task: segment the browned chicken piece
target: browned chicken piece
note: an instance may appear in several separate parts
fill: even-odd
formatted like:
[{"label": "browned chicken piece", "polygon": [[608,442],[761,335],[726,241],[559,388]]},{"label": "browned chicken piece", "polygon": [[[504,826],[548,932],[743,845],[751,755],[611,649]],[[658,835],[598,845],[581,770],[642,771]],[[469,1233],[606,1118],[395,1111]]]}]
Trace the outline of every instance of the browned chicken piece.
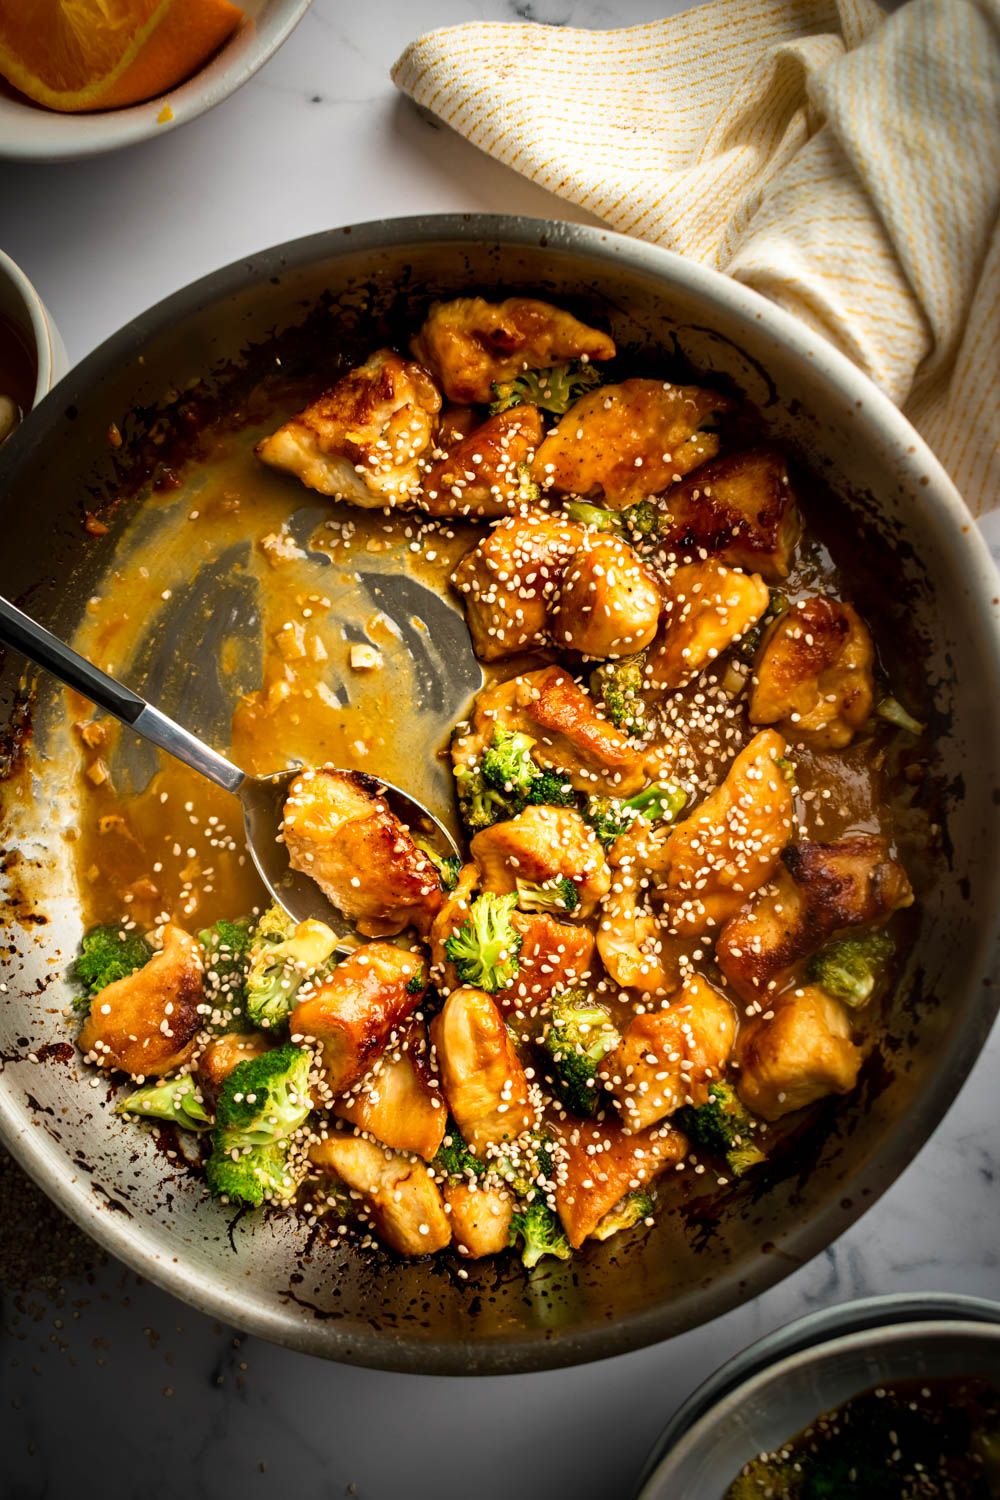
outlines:
[{"label": "browned chicken piece", "polygon": [[707,1102],[709,1086],[721,1078],[732,1051],[736,1033],[736,1017],[730,1002],[699,975],[691,975],[669,1006],[637,1015],[629,1024],[617,1050],[604,1059],[601,1071],[610,1081],[628,1131],[639,1132],[686,1104],[698,1106]]},{"label": "browned chicken piece", "polygon": [[530,1099],[528,1082],[500,1012],[490,996],[469,986],[453,991],[431,1025],[431,1039],[435,1048],[442,1088],[453,1117],[470,1148],[479,1155],[487,1155],[487,1148],[512,1140],[536,1124],[536,1111]]},{"label": "browned chicken piece", "polygon": [[787,749],[780,735],[770,730],[758,733],[733,761],[723,782],[691,815],[661,838],[655,832],[645,839],[636,856],[649,874],[655,899],[663,905],[670,921],[679,933],[695,934],[720,925],[734,915],[751,893],[772,879],[793,829],[794,807],[791,788],[777,764]]},{"label": "browned chicken piece", "polygon": [[513,924],[522,937],[517,978],[512,986],[498,993],[497,1002],[505,1014],[515,1011],[526,1013],[535,1012],[556,993],[582,985],[593,971],[595,939],[589,928],[560,922],[549,915],[515,912],[512,917]]},{"label": "browned chicken piece", "polygon": [[864,1053],[853,1043],[850,1015],[845,1007],[816,986],[796,991],[765,1016],[752,1021],[741,1029],[736,1050],[740,1070],[737,1079],[737,1091],[748,1110],[772,1122],[831,1093],[845,1094],[855,1086]]},{"label": "browned chicken piece", "polygon": [[575,403],[535,453],[531,476],[546,490],[583,497],[602,497],[607,507],[618,510],[651,495],[660,493],[695,467],[716,455],[720,443],[716,434],[701,429],[730,404],[716,392],[649,379],[628,379],[620,384],[604,386],[585,394]]},{"label": "browned chicken piece", "polygon": [[515,297],[495,304],[477,296],[433,304],[419,333],[412,339],[411,351],[436,377],[449,400],[465,404],[491,402],[493,384],[512,379],[526,370],[544,369],[563,362],[583,358],[600,361],[614,357],[615,345],[611,337],[580,322],[566,311],[539,300]]},{"label": "browned chicken piece", "polygon": [[96,995],[78,1036],[78,1045],[87,1058],[103,1067],[122,1070],[136,1078],[163,1076],[175,1070],[188,1061],[194,1051],[201,1022],[199,1007],[204,998],[202,946],[179,927],[169,924],[163,928],[162,946],[141,969],[108,985]]},{"label": "browned chicken piece", "polygon": [[482,889],[499,894],[517,893],[523,909],[532,910],[532,893],[526,888],[565,877],[574,883],[579,899],[576,909],[564,908],[566,914],[582,920],[590,916],[610,886],[610,874],[600,841],[575,809],[548,806],[529,806],[513,819],[495,824],[475,834],[469,849],[480,870]]},{"label": "browned chicken piece", "polygon": [[256,453],[267,465],[294,474],[309,488],[336,499],[371,508],[418,504],[422,473],[433,449],[442,399],[425,369],[383,348],[275,432],[257,444]]},{"label": "browned chicken piece", "polygon": [[715,956],[722,973],[739,996],[751,1002],[784,989],[792,979],[796,965],[816,952],[827,940],[852,927],[882,925],[894,911],[912,904],[913,893],[903,867],[891,856],[884,838],[864,834],[848,836],[831,845],[808,841],[788,845],[781,855],[782,865],[774,882],[727,922],[718,939]]},{"label": "browned chicken piece", "polygon": [[292,868],[307,874],[342,913],[365,936],[393,936],[410,925],[425,934],[441,904],[442,894],[437,869],[386,802],[381,784],[363,773],[322,768],[303,771],[291,784],[284,809],[283,835]]},{"label": "browned chicken piece", "polygon": [[588,538],[565,568],[549,627],[554,645],[596,658],[616,658],[637,653],[650,645],[656,634],[662,605],[657,577],[628,544],[614,537],[599,536]]},{"label": "browned chicken piece", "polygon": [[560,1168],[556,1197],[558,1213],[571,1246],[576,1249],[591,1235],[603,1217],[627,1193],[645,1185],[672,1167],[686,1155],[688,1143],[682,1134],[665,1126],[630,1135],[618,1124],[603,1122],[592,1124],[580,1124],[561,1137],[567,1160]]},{"label": "browned chicken piece", "polygon": [[756,660],[748,707],[751,723],[778,724],[790,740],[821,750],[845,748],[868,720],[874,704],[874,650],[868,629],[852,607],[821,594],[800,602],[767,628]]},{"label": "browned chicken piece", "polygon": [[769,606],[769,589],[760,577],[726,567],[713,560],[692,562],[677,568],[663,586],[663,612],[657,637],[646,660],[644,675],[647,688],[658,693],[676,690],[691,681],[760,619]]},{"label": "browned chicken piece", "polygon": [[421,956],[386,942],[372,942],[355,949],[318,985],[303,992],[289,1019],[291,1037],[321,1044],[321,1059],[329,1091],[335,1096],[347,1092],[365,1076],[422,999],[425,989],[424,962]]},{"label": "browned chicken piece", "polygon": [[430,1162],[440,1146],[446,1129],[447,1111],[424,1052],[422,1022],[410,1029],[399,1047],[387,1052],[364,1079],[333,1105],[333,1113],[350,1122],[388,1147],[418,1155]]},{"label": "browned chicken piece", "polygon": [[571,520],[539,511],[509,517],[493,528],[459,563],[450,580],[462,596],[475,653],[484,662],[494,661],[545,643],[549,638],[549,615],[555,605],[565,568],[583,542],[584,528]]},{"label": "browned chicken piece", "polygon": [[645,820],[637,819],[629,829],[617,839],[609,852],[612,875],[611,887],[603,903],[596,941],[598,951],[606,971],[617,985],[647,995],[666,995],[677,989],[680,981],[679,957],[686,941],[669,935],[649,909],[645,893],[641,891],[642,866],[636,852],[651,830]]},{"label": "browned chicken piece", "polygon": [[451,1227],[438,1186],[423,1163],[348,1133],[330,1134],[310,1149],[310,1162],[320,1171],[332,1175],[363,1198],[377,1235],[392,1249],[403,1256],[417,1256],[438,1251],[451,1242]]},{"label": "browned chicken piece", "polygon": [[500,1253],[508,1247],[514,1207],[512,1197],[503,1190],[461,1182],[450,1182],[444,1188],[444,1198],[449,1215],[454,1243],[462,1256],[475,1259]]},{"label": "browned chicken piece", "polygon": [[645,784],[642,752],[636,749],[619,729],[598,713],[594,701],[562,667],[554,665],[516,679],[515,702],[522,712],[520,728],[536,739],[531,754],[542,765],[560,770],[577,791],[630,797]]},{"label": "browned chicken piece", "polygon": [[769,582],[781,581],[789,574],[793,552],[801,531],[801,521],[784,458],[775,450],[762,448],[715,458],[668,492],[661,504],[665,519],[657,536],[658,549],[665,557],[680,553],[709,553],[731,566],[757,572]]},{"label": "browned chicken piece", "polygon": [[243,1033],[229,1032],[214,1038],[199,1056],[196,1071],[199,1085],[207,1101],[213,1106],[223,1082],[239,1063],[263,1054],[271,1045],[267,1037],[259,1032]]},{"label": "browned chicken piece", "polygon": [[543,426],[538,410],[532,406],[521,405],[495,415],[448,447],[446,456],[433,463],[423,479],[423,508],[434,516],[453,515],[479,517],[499,517],[525,508],[532,494],[538,495],[528,476],[529,461],[542,438]]}]

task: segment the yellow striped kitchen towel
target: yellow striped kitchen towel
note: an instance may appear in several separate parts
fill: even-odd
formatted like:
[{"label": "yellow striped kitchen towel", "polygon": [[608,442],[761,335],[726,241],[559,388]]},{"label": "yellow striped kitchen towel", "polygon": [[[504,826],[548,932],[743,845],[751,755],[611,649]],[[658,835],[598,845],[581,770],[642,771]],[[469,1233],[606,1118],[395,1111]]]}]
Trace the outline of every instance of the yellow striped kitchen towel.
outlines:
[{"label": "yellow striped kitchen towel", "polygon": [[669,19],[602,32],[519,23],[472,23],[431,32],[408,47],[392,70],[397,86],[485,151],[610,225],[722,270],[791,310],[849,354],[905,411],[943,461],[975,514],[1000,503],[1000,232],[1000,0],[914,0],[887,18],[873,0],[712,0]]}]

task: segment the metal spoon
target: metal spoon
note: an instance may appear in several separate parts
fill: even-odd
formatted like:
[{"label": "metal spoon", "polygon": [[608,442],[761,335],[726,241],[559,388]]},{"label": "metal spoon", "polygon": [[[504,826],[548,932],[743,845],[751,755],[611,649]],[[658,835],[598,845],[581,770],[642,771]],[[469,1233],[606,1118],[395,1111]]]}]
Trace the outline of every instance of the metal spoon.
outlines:
[{"label": "metal spoon", "polygon": [[[145,700],[78,654],[52,633],[0,595],[0,642],[13,648],[112,715],[148,741],[237,797],[242,806],[247,847],[264,884],[272,897],[298,922],[312,917],[328,924],[341,940],[340,948],[347,949],[357,942],[356,933],[311,878],[290,868],[286,846],[281,836],[283,809],[290,783],[304,768],[300,767],[264,776],[249,775]],[[455,856],[460,852],[449,830],[421,803],[398,786],[382,781],[388,803],[412,831],[430,839],[444,853]]]}]

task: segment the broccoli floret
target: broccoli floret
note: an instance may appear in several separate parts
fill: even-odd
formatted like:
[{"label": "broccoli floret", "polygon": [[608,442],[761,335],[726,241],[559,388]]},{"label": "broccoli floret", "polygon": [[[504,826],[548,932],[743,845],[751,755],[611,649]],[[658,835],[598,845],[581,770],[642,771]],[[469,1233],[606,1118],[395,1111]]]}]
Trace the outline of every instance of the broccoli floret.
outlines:
[{"label": "broccoli floret", "polygon": [[875,711],[878,717],[900,729],[916,737],[924,733],[926,725],[915,719],[894,696],[887,696],[880,701]]},{"label": "broccoli floret", "polygon": [[645,499],[626,508],[620,513],[622,526],[628,538],[654,538],[661,532],[664,515],[652,500]]},{"label": "broccoli floret", "polygon": [[554,1064],[554,1087],[563,1104],[575,1113],[587,1117],[593,1116],[598,1108],[600,1091],[597,1081],[598,1069],[605,1056],[618,1046],[621,1038],[607,1010],[580,992],[571,991],[555,997],[542,1041],[543,1046]]},{"label": "broccoli floret", "polygon": [[222,919],[198,933],[204,951],[205,967],[214,991],[235,999],[241,994],[246,972],[254,926],[251,918],[233,920]]},{"label": "broccoli floret", "polygon": [[605,846],[610,846],[631,824],[640,815],[654,823],[672,822],[687,805],[689,795],[681,783],[669,779],[650,785],[630,799],[623,800],[611,797],[591,795],[586,800],[582,815]]},{"label": "broccoli floret", "polygon": [[576,800],[572,787],[561,772],[540,769],[529,754],[534,740],[526,734],[495,728],[491,745],[484,752],[477,768],[459,767],[455,771],[460,813],[470,834],[517,815],[530,803],[572,807]]},{"label": "broccoli floret", "polygon": [[446,956],[454,964],[460,980],[492,994],[513,984],[519,969],[519,954],[523,939],[510,920],[518,902],[515,894],[502,895],[486,892],[477,897],[472,904],[469,916],[445,943]]},{"label": "broccoli floret", "polygon": [[592,1232],[592,1237],[600,1240],[604,1240],[635,1225],[652,1214],[654,1207],[654,1200],[649,1192],[640,1188],[627,1193],[602,1217]]},{"label": "broccoli floret", "polygon": [[528,1269],[533,1268],[542,1258],[549,1256],[568,1261],[572,1254],[572,1250],[555,1213],[543,1201],[537,1201],[514,1213],[511,1223],[509,1245],[516,1248],[520,1242],[522,1263]]},{"label": "broccoli floret", "polygon": [[590,680],[591,691],[597,701],[602,704],[612,724],[628,733],[639,733],[644,726],[646,705],[643,698],[645,651],[636,655],[602,663],[592,674]]},{"label": "broccoli floret", "polygon": [[531,784],[537,773],[537,768],[530,753],[535,741],[526,734],[495,728],[491,746],[485,750],[481,763],[483,777],[490,786],[515,800],[525,801]]},{"label": "broccoli floret", "polygon": [[569,518],[599,531],[613,534],[634,544],[655,539],[661,531],[664,515],[652,500],[640,501],[618,512],[586,501],[574,500],[566,503],[565,512]]},{"label": "broccoli floret", "polygon": [[528,788],[526,800],[529,805],[576,806],[576,796],[572,786],[567,780],[565,774],[551,769],[547,769],[534,776]]},{"label": "broccoli floret", "polygon": [[570,877],[554,877],[539,884],[516,877],[517,904],[523,911],[573,913],[580,903],[579,889]]},{"label": "broccoli floret", "polygon": [[488,1165],[513,1191],[518,1198],[534,1201],[540,1187],[551,1182],[554,1169],[554,1144],[551,1137],[543,1131],[532,1130],[508,1145],[500,1155],[490,1160]]},{"label": "broccoli floret", "polygon": [[538,501],[541,497],[541,487],[531,476],[531,465],[525,461],[517,464],[518,487],[516,499],[521,505]]},{"label": "broccoli floret", "polygon": [[487,1170],[487,1163],[473,1153],[453,1120],[449,1119],[442,1142],[431,1164],[438,1174],[450,1178],[465,1178],[482,1176]]},{"label": "broccoli floret", "polygon": [[721,1082],[710,1085],[708,1101],[700,1106],[685,1105],[673,1114],[672,1121],[696,1147],[724,1159],[731,1174],[736,1178],[765,1159],[763,1152],[754,1144],[751,1121],[733,1089],[727,1084]]},{"label": "broccoli floret", "polygon": [[219,1093],[216,1110],[216,1146],[228,1151],[248,1146],[268,1145],[286,1138],[302,1125],[313,1106],[309,1091],[310,1054],[298,1046],[286,1045],[240,1062],[225,1079]]},{"label": "broccoli floret", "polygon": [[494,399],[488,408],[491,416],[521,404],[530,404],[558,415],[565,414],[571,404],[587,391],[600,384],[601,375],[592,363],[583,361],[560,364],[541,371],[526,371],[509,381],[492,383]]},{"label": "broccoli floret", "polygon": [[111,983],[127,976],[144,966],[153,955],[153,949],[140,934],[109,925],[95,927],[82,938],[81,951],[73,966],[72,977],[83,986],[85,992],[74,1001],[74,1008],[85,1015],[89,1010],[92,999]]},{"label": "broccoli floret", "polygon": [[769,600],[767,609],[755,625],[743,633],[735,647],[735,656],[746,664],[752,665],[759,649],[764,632],[773,621],[786,613],[790,607],[789,599],[782,591],[772,588],[769,592]]},{"label": "broccoli floret", "polygon": [[451,892],[456,887],[461,866],[461,859],[457,856],[443,855],[429,841],[419,837],[415,837],[414,842],[427,856],[436,868],[442,890]]},{"label": "broccoli floret", "polygon": [[512,799],[489,785],[479,767],[456,767],[454,772],[459,809],[463,823],[470,835],[474,833],[513,816],[521,809],[515,806]]},{"label": "broccoli floret", "polygon": [[286,1201],[295,1193],[295,1184],[288,1169],[287,1145],[282,1142],[228,1151],[216,1146],[206,1165],[206,1182],[213,1195],[258,1208],[264,1201]]},{"label": "broccoli floret", "polygon": [[283,1024],[292,1010],[296,994],[307,977],[323,967],[333,955],[338,940],[331,928],[313,919],[296,925],[282,913],[274,915],[276,909],[272,908],[264,914],[254,933],[249,955],[250,960],[245,982],[245,1006],[247,1014],[254,1024],[264,1029],[272,1029]]},{"label": "broccoli floret", "polygon": [[309,1092],[310,1056],[304,1049],[288,1044],[238,1064],[223,1082],[217,1102],[212,1154],[207,1164],[207,1180],[212,1193],[257,1206],[265,1199],[287,1199],[295,1190],[288,1171],[288,1138],[302,1125],[313,1105]]},{"label": "broccoli floret", "polygon": [[622,535],[621,513],[604,508],[583,500],[575,500],[567,503],[564,508],[566,514],[570,519],[599,531]]},{"label": "broccoli floret", "polygon": [[160,1080],[138,1089],[117,1104],[115,1113],[136,1115],[165,1120],[192,1131],[202,1131],[211,1127],[212,1119],[198,1093],[193,1075],[186,1075]]},{"label": "broccoli floret", "polygon": [[853,1007],[863,1007],[869,1000],[895,950],[894,939],[885,931],[873,930],[859,936],[843,938],[830,943],[813,956],[808,967],[809,978],[831,996]]}]

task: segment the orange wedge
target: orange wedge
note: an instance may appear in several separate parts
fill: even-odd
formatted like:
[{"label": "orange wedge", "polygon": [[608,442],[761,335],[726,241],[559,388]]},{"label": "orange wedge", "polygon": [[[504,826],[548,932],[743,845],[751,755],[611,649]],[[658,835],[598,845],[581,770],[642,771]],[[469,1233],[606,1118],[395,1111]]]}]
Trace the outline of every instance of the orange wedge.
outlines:
[{"label": "orange wedge", "polygon": [[62,112],[77,112],[115,108],[149,99],[169,90],[198,70],[232,33],[243,12],[228,0],[0,0],[0,72],[15,88],[37,103]]}]

